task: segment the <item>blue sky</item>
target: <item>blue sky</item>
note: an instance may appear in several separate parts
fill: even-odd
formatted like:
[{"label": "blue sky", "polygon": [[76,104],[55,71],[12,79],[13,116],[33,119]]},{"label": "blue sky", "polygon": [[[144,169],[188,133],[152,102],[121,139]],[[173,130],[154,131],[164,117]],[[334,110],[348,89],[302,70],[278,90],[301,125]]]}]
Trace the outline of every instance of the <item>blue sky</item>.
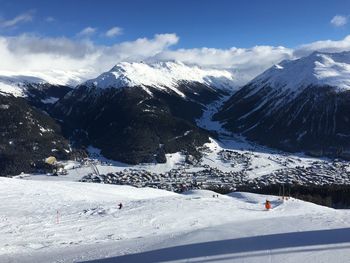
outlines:
[{"label": "blue sky", "polygon": [[[335,26],[330,23],[331,19],[336,15],[348,16],[350,12],[350,1],[317,1],[313,0],[305,1],[263,1],[255,0],[237,1],[179,0],[175,1],[157,0],[142,1],[138,0],[119,1],[65,0],[57,1],[29,0],[25,1],[13,0],[6,1],[0,0],[0,17],[4,20],[9,20],[22,13],[31,12],[33,19],[14,27],[1,29],[0,33],[4,35],[14,35],[26,32],[34,33],[46,36],[65,36],[71,38],[76,37],[77,33],[89,26],[97,31],[89,37],[96,43],[109,44],[145,37],[149,38],[158,33],[175,33],[182,38],[175,47],[180,48],[209,47],[219,48],[240,47],[251,47],[257,45],[267,45],[292,47],[322,39],[343,39],[349,32],[349,25]],[[113,27],[122,28],[122,34],[112,38],[104,37],[103,33]],[[53,21],[47,22],[48,17],[52,17]]]}]

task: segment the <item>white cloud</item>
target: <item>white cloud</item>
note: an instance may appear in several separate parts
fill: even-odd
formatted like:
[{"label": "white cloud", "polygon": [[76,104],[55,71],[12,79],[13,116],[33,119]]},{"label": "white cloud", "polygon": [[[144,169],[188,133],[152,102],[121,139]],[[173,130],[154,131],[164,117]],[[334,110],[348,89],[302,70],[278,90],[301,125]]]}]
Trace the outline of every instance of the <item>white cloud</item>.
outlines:
[{"label": "white cloud", "polygon": [[141,38],[134,41],[123,42],[110,46],[106,46],[96,45],[88,40],[72,40],[64,37],[58,38],[41,37],[34,35],[23,34],[19,36],[13,37],[0,36],[0,76],[3,71],[21,74],[27,74],[35,72],[51,74],[59,72],[63,72],[75,75],[83,79],[91,78],[111,68],[117,63],[121,61],[137,61],[144,60],[157,54],[165,50],[172,45],[176,44],[179,39],[175,34],[158,34],[151,38]]},{"label": "white cloud", "polygon": [[7,20],[1,20],[0,23],[0,27],[4,28],[8,28],[13,27],[21,23],[28,22],[32,21],[33,19],[34,10],[30,10],[15,17],[11,19]]},{"label": "white cloud", "polygon": [[293,50],[283,47],[261,46],[256,46],[252,48],[235,48],[235,47],[228,49],[202,48],[189,49],[167,50],[159,53],[151,59],[158,60],[176,60],[184,62],[188,64],[195,64],[204,67],[227,69],[232,69],[239,80],[240,83],[247,81],[268,68],[272,65],[284,59],[288,59],[292,58]]},{"label": "white cloud", "polygon": [[85,28],[78,33],[77,36],[82,37],[87,37],[92,35],[98,30],[95,28],[91,27],[87,27]]},{"label": "white cloud", "polygon": [[333,17],[330,22],[333,26],[338,27],[340,27],[346,25],[348,21],[348,17],[346,16],[341,15],[337,15]]},{"label": "white cloud", "polygon": [[24,34],[16,37],[0,37],[0,56],[5,59],[0,61],[0,70],[15,70],[20,71],[30,69],[35,71],[48,70],[55,70],[76,71],[82,69],[84,73],[89,72],[84,78],[89,78],[94,77],[104,71],[108,70],[120,61],[138,61],[143,60],[147,61],[158,60],[176,60],[205,67],[233,69],[238,77],[242,82],[248,80],[282,59],[291,58],[293,51],[290,49],[282,47],[260,46],[246,49],[242,48],[219,49],[209,48],[185,49],[171,50],[170,47],[178,43],[179,37],[175,34],[158,34],[151,38],[140,38],[134,41],[123,42],[110,46],[104,46],[96,45],[92,42],[88,40],[73,40],[66,38],[51,38],[28,35]]},{"label": "white cloud", "polygon": [[119,27],[113,27],[109,29],[105,34],[106,36],[112,38],[110,37],[114,37],[122,34],[123,33],[123,29]]},{"label": "white cloud", "polygon": [[350,35],[349,35],[344,38],[344,39],[336,41],[330,40],[326,40],[318,41],[307,44],[301,45],[295,49],[294,54],[294,56],[298,57],[305,56],[315,51],[326,52],[335,52],[350,51]]},{"label": "white cloud", "polygon": [[241,84],[248,81],[268,68],[284,59],[293,59],[307,55],[316,50],[328,52],[350,51],[350,35],[339,41],[324,40],[302,45],[294,49],[284,47],[264,46],[257,46],[250,48],[238,48],[234,47],[226,49],[207,48],[175,49],[174,45],[178,43],[179,37],[175,34],[158,34],[150,38],[140,38],[133,41],[120,42],[110,46],[98,45],[86,38],[71,39],[63,37],[57,38],[43,37],[35,35],[24,34],[14,37],[0,36],[0,76],[2,71],[10,71],[22,74],[29,71],[34,72],[57,72],[65,72],[83,79],[92,78],[111,68],[117,63],[123,61],[132,61],[177,60],[185,63],[198,65],[202,67],[206,67],[232,70]]}]

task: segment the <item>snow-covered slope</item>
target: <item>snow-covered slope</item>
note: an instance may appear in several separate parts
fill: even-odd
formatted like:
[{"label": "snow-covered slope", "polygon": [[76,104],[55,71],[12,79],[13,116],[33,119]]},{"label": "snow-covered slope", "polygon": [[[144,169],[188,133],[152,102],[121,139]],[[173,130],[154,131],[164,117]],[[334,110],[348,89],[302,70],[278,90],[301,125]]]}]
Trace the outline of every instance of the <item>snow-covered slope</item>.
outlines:
[{"label": "snow-covered slope", "polygon": [[[0,178],[0,237],[0,262],[91,262],[147,262],[309,262],[345,262],[348,258],[350,247],[350,223],[348,210],[339,211],[292,199],[282,202],[278,197],[241,193],[223,195],[213,198],[213,191],[193,191],[183,195],[149,188],[68,182],[28,181],[16,179]],[[273,207],[271,211],[265,211],[264,204],[266,198],[270,200]],[[120,211],[117,205],[123,202],[123,207]]]},{"label": "snow-covered slope", "polygon": [[29,76],[21,76],[7,75],[9,76],[4,75],[0,75],[0,91],[1,93],[6,95],[10,95],[10,94],[16,97],[25,97],[28,84],[42,84],[47,83],[42,79],[38,78]]},{"label": "snow-covered slope", "polygon": [[169,88],[181,95],[184,96],[182,92],[177,89],[177,87],[182,81],[192,82],[196,82],[217,88],[226,89],[231,89],[236,86],[233,75],[229,71],[221,70],[217,70],[203,69],[196,66],[189,66],[179,62],[163,62],[147,63],[143,62],[135,63],[123,62],[118,64],[109,71],[102,74],[95,79],[89,80],[84,84],[103,88],[114,87],[112,88],[140,86],[145,87],[149,86],[164,89]]},{"label": "snow-covered slope", "polygon": [[[54,74],[48,74],[36,72],[26,72],[22,75],[17,73],[5,71],[0,71],[0,95],[11,95],[17,97],[35,97],[39,95],[40,99],[42,99],[44,103],[51,103],[57,100],[65,94],[70,87],[77,84],[81,79],[73,74],[68,72],[54,72]],[[46,98],[42,91],[52,88],[56,89],[59,87],[65,87],[59,92],[56,91],[52,93],[61,93],[60,95],[56,94],[56,96],[52,97],[48,96]],[[38,94],[40,92],[43,94]]]},{"label": "snow-covered slope", "polygon": [[288,90],[294,92],[300,92],[305,88],[311,85],[316,86],[322,86],[326,85],[335,87],[337,91],[350,90],[350,52],[334,53],[325,53],[315,52],[310,55],[296,60],[286,60],[272,67],[250,82],[248,85],[263,86],[269,85],[271,88],[277,89]]},{"label": "snow-covered slope", "polygon": [[55,70],[45,71],[23,71],[17,72],[0,70],[0,85],[5,84],[10,85],[15,87],[13,88],[19,88],[23,87],[28,84],[43,84],[48,83],[52,85],[57,85],[73,87],[83,82],[87,78],[84,76],[88,75],[89,71],[85,70],[71,71]]}]

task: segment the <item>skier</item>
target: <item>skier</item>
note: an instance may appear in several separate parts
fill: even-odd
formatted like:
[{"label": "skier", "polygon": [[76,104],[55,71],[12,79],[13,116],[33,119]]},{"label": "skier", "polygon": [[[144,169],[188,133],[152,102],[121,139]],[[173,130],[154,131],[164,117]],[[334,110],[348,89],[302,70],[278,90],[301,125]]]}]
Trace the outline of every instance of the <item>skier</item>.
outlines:
[{"label": "skier", "polygon": [[266,210],[270,210],[271,208],[271,204],[269,200],[266,200],[265,205]]},{"label": "skier", "polygon": [[122,209],[123,206],[122,203],[119,203],[118,206],[119,209]]}]

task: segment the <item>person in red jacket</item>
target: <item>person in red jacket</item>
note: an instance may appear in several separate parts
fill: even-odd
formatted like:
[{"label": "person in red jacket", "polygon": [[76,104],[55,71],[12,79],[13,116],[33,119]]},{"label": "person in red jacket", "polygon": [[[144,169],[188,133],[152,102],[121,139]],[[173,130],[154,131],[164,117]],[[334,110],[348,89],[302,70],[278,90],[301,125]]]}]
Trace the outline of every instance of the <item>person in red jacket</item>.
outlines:
[{"label": "person in red jacket", "polygon": [[266,210],[270,210],[271,208],[271,204],[269,200],[266,200],[265,205]]}]

